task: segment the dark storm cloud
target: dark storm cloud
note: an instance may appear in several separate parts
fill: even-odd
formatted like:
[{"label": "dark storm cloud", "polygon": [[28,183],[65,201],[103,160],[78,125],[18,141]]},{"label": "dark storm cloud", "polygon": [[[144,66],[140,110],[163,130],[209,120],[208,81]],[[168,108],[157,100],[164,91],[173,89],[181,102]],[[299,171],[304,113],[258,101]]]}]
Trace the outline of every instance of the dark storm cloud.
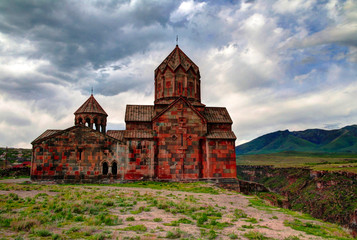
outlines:
[{"label": "dark storm cloud", "polygon": [[0,31],[7,34],[30,40],[37,48],[30,57],[40,59],[46,59],[62,70],[71,71],[79,67],[89,64],[96,69],[102,67],[109,62],[123,58],[139,51],[145,51],[151,42],[164,39],[163,33],[159,31],[144,31],[151,26],[160,25],[156,29],[165,28],[170,15],[170,9],[175,9],[176,1],[162,3],[158,1],[139,1],[132,3],[125,1],[100,2],[84,5],[88,2],[72,1],[0,1]]},{"label": "dark storm cloud", "polygon": [[0,116],[0,123],[10,124],[16,126],[29,126],[31,123],[31,121],[24,117],[20,116],[17,114],[13,112],[6,112],[2,111],[2,113]]},{"label": "dark storm cloud", "polygon": [[95,71],[136,53],[148,51],[151,44],[167,40],[167,31],[170,14],[180,3],[176,1],[144,1],[101,1],[93,2],[71,1],[0,1],[0,32],[9,37],[9,41],[15,41],[19,44],[26,41],[30,43],[33,48],[8,52],[0,48],[1,53],[5,56],[18,57],[24,57],[30,60],[39,60],[49,62],[44,66],[40,65],[34,70],[46,76],[39,80],[36,76],[28,76],[24,79],[18,76],[10,76],[12,84],[5,82],[0,83],[3,91],[21,98],[35,99],[48,97],[51,93],[41,85],[41,82],[50,82],[57,78],[58,84],[63,86],[72,83],[80,82],[81,91],[86,92],[90,86],[95,86],[98,92],[104,95],[114,95],[140,84],[134,74],[132,79],[121,79],[114,83],[120,87],[116,88],[102,86],[107,81],[105,76],[98,77]]},{"label": "dark storm cloud", "polygon": [[55,86],[56,82],[49,78],[42,78],[39,76],[30,74],[30,75],[18,77],[9,76],[7,77],[0,77],[0,89],[1,89],[0,93],[2,93],[9,97],[14,98],[21,100],[34,100],[49,99],[55,95],[55,89],[49,87],[51,84]]}]

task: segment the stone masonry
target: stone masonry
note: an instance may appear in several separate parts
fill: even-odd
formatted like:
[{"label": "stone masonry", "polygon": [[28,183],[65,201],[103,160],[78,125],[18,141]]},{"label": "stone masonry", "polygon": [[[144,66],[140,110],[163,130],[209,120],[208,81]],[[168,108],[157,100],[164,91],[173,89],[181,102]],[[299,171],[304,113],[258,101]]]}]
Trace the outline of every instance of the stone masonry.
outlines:
[{"label": "stone masonry", "polygon": [[232,130],[232,121],[225,107],[207,107],[201,103],[200,83],[201,84],[199,69],[177,45],[174,49],[155,71],[155,96],[154,105],[127,105],[125,116],[126,130],[106,130],[107,114],[96,100],[93,95],[75,112],[75,125],[65,130],[47,130],[32,142],[33,148],[31,175],[32,180],[52,180],[60,182],[96,182],[142,180],[188,181],[205,180],[232,180],[236,179],[235,135]]}]

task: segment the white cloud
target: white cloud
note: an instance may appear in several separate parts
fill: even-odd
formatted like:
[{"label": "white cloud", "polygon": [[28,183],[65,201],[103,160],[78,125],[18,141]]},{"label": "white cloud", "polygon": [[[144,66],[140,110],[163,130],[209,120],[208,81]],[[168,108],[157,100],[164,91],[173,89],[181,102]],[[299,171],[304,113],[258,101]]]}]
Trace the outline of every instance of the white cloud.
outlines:
[{"label": "white cloud", "polygon": [[205,2],[196,2],[193,0],[189,0],[181,3],[177,10],[171,13],[170,20],[172,22],[178,22],[184,20],[191,20],[194,15],[203,11],[206,4]]},{"label": "white cloud", "polygon": [[[24,146],[48,128],[65,128],[73,125],[73,112],[89,97],[90,89],[93,85],[96,98],[109,115],[108,126],[122,128],[124,124],[125,104],[153,104],[154,70],[175,46],[175,35],[180,34],[180,47],[200,68],[202,101],[209,106],[226,106],[232,116],[239,143],[269,132],[284,129],[299,130],[312,127],[322,127],[337,124],[346,125],[357,121],[357,113],[352,103],[357,92],[355,82],[357,75],[355,64],[357,60],[356,32],[357,12],[356,2],[352,0],[343,1],[331,0],[327,2],[298,0],[293,1],[283,0],[273,2],[264,0],[235,2],[215,1],[149,1],[137,0],[128,2],[66,2],[53,6],[57,2],[49,2],[39,5],[34,2],[23,7],[21,3],[0,2],[10,4],[7,12],[0,12],[2,19],[0,23],[0,131],[0,145]],[[56,11],[44,16],[33,14],[37,8],[56,9]]]},{"label": "white cloud", "polygon": [[328,11],[328,15],[333,21],[333,23],[321,30],[312,34],[308,35],[305,29],[301,29],[304,34],[296,35],[291,38],[287,45],[289,47],[293,47],[302,48],[311,47],[319,45],[333,44],[337,44],[349,47],[349,56],[348,60],[354,63],[357,56],[355,50],[357,46],[357,2],[352,0],[348,0],[342,5],[338,2],[334,1],[330,1],[325,7]]},{"label": "white cloud", "polygon": [[316,1],[312,0],[278,0],[273,4],[273,8],[276,12],[284,14],[289,14],[294,13],[301,10],[305,10],[309,8],[310,8],[313,3],[316,3]]}]

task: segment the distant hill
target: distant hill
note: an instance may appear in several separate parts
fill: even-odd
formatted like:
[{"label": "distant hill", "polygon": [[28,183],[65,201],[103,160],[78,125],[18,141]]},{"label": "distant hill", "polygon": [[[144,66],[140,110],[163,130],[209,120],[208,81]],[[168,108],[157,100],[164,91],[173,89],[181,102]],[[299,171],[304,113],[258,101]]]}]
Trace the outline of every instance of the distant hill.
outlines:
[{"label": "distant hill", "polygon": [[7,160],[8,167],[10,165],[16,164],[19,164],[27,161],[31,161],[32,149],[12,148],[8,148],[0,147],[0,167],[3,167],[5,163],[5,160]]},{"label": "distant hill", "polygon": [[290,132],[289,130],[273,132],[257,138],[249,142],[236,147],[236,152],[238,155],[249,154],[263,154],[283,152],[287,151],[306,152],[336,153],[357,153],[357,125],[350,125],[352,126],[347,126],[340,129],[333,130],[311,129],[300,131],[294,131]]}]

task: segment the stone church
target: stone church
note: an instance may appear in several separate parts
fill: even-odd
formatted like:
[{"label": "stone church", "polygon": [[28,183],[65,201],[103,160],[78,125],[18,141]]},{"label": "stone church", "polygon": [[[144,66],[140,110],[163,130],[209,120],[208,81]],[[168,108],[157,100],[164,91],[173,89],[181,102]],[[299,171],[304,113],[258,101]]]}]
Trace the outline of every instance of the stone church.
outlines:
[{"label": "stone church", "polygon": [[182,181],[232,179],[236,179],[236,166],[235,143],[236,137],[232,130],[232,121],[226,108],[222,107],[207,107],[201,101],[201,84],[199,67],[176,45],[174,49],[160,65],[155,69],[155,96],[154,105],[127,105],[125,116],[126,130],[106,130],[107,119],[108,115],[92,95],[75,113],[74,126],[63,130],[47,130],[32,142],[33,148],[31,175],[32,180],[53,180],[59,182],[106,182],[134,180],[159,180]]}]

